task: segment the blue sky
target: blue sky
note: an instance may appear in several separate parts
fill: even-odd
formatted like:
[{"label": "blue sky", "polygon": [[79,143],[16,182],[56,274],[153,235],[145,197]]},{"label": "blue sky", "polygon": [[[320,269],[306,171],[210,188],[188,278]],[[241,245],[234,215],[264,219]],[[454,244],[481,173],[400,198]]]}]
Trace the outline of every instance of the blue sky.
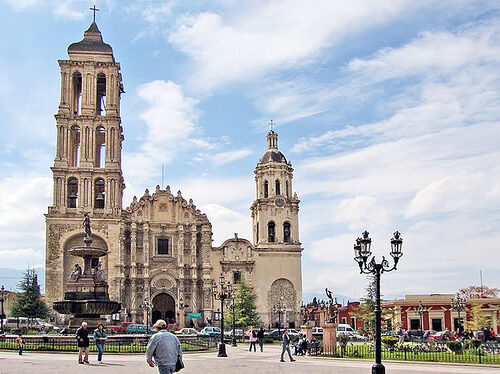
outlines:
[{"label": "blue sky", "polygon": [[[390,238],[394,230],[403,232],[404,252],[398,271],[383,276],[383,292],[387,297],[416,293],[452,292],[478,282],[480,269],[487,286],[499,287],[500,161],[500,11],[496,1],[325,1],[303,0],[127,1],[98,1],[97,23],[105,41],[113,47],[115,59],[121,63],[125,91],[121,112],[124,130],[123,167],[126,184],[124,206],[161,182],[161,164],[165,169],[164,183],[190,197],[213,223],[215,246],[238,231],[240,237],[251,237],[250,205],[254,197],[253,169],[264,149],[269,120],[275,121],[281,149],[295,168],[294,189],[300,197],[300,238],[303,244],[303,291],[320,293],[326,286],[337,294],[361,297],[367,280],[358,273],[351,249],[355,239],[365,229],[371,233],[376,256],[388,255]],[[0,56],[0,256],[0,268],[43,267],[45,239],[44,215],[52,198],[51,167],[55,150],[55,115],[59,101],[60,77],[57,59],[67,59],[67,45],[80,40],[91,22],[92,1],[60,0],[3,0],[0,21],[2,37]]]}]

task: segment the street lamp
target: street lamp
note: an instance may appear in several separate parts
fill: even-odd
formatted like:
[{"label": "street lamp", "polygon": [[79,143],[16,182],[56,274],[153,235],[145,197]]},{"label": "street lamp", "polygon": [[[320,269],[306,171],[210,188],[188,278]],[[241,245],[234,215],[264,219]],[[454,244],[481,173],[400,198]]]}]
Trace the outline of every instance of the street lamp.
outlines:
[{"label": "street lamp", "polygon": [[382,263],[376,263],[374,255],[369,262],[368,258],[371,254],[371,239],[368,232],[364,231],[361,238],[357,238],[354,246],[355,260],[359,266],[361,274],[371,274],[375,276],[376,302],[374,313],[375,313],[375,363],[372,367],[372,374],[385,374],[385,368],[381,361],[381,317],[380,294],[380,278],[382,273],[391,271],[396,269],[399,259],[402,255],[402,239],[398,231],[395,232],[391,242],[391,255],[394,261],[394,266],[391,268],[388,261],[382,256]]},{"label": "street lamp", "polygon": [[286,311],[286,303],[283,302],[284,297],[281,297],[279,301],[273,307],[273,313],[279,314],[278,315],[278,338],[281,339],[281,315],[285,313]]},{"label": "street lamp", "polygon": [[146,312],[146,335],[149,334],[149,317],[150,311],[152,307],[152,303],[149,300],[147,296],[146,296],[144,300],[139,306],[139,308],[145,310]]},{"label": "street lamp", "polygon": [[221,273],[219,278],[219,282],[220,290],[218,290],[217,285],[215,281],[213,281],[212,286],[212,291],[213,295],[216,299],[221,301],[221,342],[219,346],[219,350],[218,357],[227,357],[226,348],[224,342],[224,302],[231,297],[232,293],[232,286],[230,282],[225,283],[224,275]]},{"label": "street lamp", "polygon": [[466,306],[466,299],[461,297],[457,294],[455,298],[451,300],[451,305],[452,309],[458,312],[458,327],[460,333],[462,331],[462,327],[460,315],[461,311],[465,310]]},{"label": "street lamp", "polygon": [[423,314],[429,310],[428,308],[424,308],[421,301],[420,300],[418,306],[413,307],[414,311],[418,314],[419,314],[420,327],[420,331],[424,330],[423,329]]},{"label": "street lamp", "polygon": [[1,320],[0,331],[3,331],[4,319],[5,318],[4,313],[4,302],[7,296],[5,290],[4,286],[2,285],[0,289],[0,296],[1,310],[1,314],[0,316]]}]

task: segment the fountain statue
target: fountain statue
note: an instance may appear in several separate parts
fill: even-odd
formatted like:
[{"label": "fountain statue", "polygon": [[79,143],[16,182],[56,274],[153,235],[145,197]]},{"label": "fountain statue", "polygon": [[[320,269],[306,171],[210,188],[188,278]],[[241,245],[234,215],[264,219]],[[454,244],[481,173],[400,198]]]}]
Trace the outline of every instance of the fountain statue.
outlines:
[{"label": "fountain statue", "polygon": [[[91,328],[95,328],[100,323],[106,322],[102,315],[109,315],[117,312],[122,308],[119,302],[109,300],[108,286],[104,272],[102,269],[102,262],[97,259],[107,255],[107,251],[104,248],[92,247],[92,241],[91,222],[88,213],[84,213],[84,219],[83,224],[85,233],[84,238],[84,246],[77,246],[70,249],[69,252],[72,256],[82,257],[84,261],[83,269],[79,264],[75,264],[73,273],[72,271],[67,282],[67,289],[65,293],[64,300],[54,302],[53,307],[58,313],[65,314],[73,314],[68,327],[71,329],[79,327],[82,321],[86,321]],[[92,262],[98,261],[94,268],[92,268]]]}]

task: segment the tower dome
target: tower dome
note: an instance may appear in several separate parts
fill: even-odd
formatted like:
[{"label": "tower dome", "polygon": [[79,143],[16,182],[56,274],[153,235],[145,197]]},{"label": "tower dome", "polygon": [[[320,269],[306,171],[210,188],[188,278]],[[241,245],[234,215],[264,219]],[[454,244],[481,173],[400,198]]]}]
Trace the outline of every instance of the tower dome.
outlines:
[{"label": "tower dome", "polygon": [[71,44],[68,48],[68,54],[71,60],[90,60],[94,61],[97,60],[107,62],[114,62],[113,51],[111,46],[103,41],[102,35],[94,21],[84,33],[84,37],[81,41]]},{"label": "tower dome", "polygon": [[267,140],[267,150],[260,159],[258,163],[263,164],[270,162],[281,163],[287,163],[285,156],[278,150],[277,141],[277,137],[278,137],[277,133],[272,130],[270,130],[266,136]]}]

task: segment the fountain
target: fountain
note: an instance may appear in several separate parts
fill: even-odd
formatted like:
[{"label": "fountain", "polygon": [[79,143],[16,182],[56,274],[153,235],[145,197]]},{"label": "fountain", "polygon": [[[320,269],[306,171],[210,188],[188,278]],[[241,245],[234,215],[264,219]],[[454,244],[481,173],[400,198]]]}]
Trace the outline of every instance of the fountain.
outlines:
[{"label": "fountain", "polygon": [[[84,245],[71,248],[69,252],[72,256],[82,257],[84,261],[84,267],[83,272],[80,264],[75,264],[75,269],[71,274],[68,281],[64,299],[65,300],[53,302],[53,309],[62,314],[72,314],[68,328],[73,329],[79,327],[82,321],[86,321],[91,328],[95,328],[100,323],[106,322],[100,315],[109,315],[117,312],[122,308],[119,302],[109,300],[108,287],[103,271],[101,267],[101,263],[98,259],[107,255],[107,250],[91,246],[92,242],[90,220],[88,213],[84,213],[84,220],[83,224],[85,228]],[[97,258],[98,263],[92,270],[92,261]]]}]

